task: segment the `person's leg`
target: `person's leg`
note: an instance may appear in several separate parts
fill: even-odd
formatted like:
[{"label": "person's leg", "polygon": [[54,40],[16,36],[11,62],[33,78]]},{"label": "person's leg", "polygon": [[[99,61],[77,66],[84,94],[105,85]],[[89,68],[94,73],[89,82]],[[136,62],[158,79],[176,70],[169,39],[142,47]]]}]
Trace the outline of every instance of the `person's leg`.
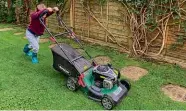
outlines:
[{"label": "person's leg", "polygon": [[32,54],[31,50],[30,52],[31,48],[29,48],[29,44],[26,44],[24,47],[23,52],[26,54],[24,55],[31,56]]},{"label": "person's leg", "polygon": [[39,38],[31,33],[27,30],[26,34],[27,40],[28,38],[29,43],[28,47],[31,48],[32,48],[33,53],[32,54],[32,63],[38,63],[37,54],[39,50],[39,44],[38,40]]},{"label": "person's leg", "polygon": [[32,48],[33,52],[34,53],[38,53],[39,51],[39,44],[38,39],[39,41],[39,36],[34,36],[34,39],[33,37],[30,43],[32,44],[30,44]]},{"label": "person's leg", "polygon": [[32,59],[32,63],[38,63],[39,61],[38,62],[37,54],[39,50],[39,42],[40,36],[36,36],[34,42],[32,44],[33,50]]},{"label": "person's leg", "polygon": [[37,36],[37,41],[39,44],[40,37],[41,36]]},{"label": "person's leg", "polygon": [[33,37],[32,33],[31,35],[30,32],[29,33],[27,29],[26,31],[26,36],[29,42],[29,44],[26,44],[24,47],[23,52],[28,56],[32,56],[32,51],[31,53],[32,46],[30,44],[29,38]]}]

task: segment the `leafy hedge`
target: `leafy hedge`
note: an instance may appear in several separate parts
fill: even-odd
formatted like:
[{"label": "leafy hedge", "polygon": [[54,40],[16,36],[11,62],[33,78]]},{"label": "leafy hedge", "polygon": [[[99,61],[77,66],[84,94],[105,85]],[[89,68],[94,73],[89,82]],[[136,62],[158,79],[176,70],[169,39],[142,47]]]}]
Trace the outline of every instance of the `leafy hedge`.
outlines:
[{"label": "leafy hedge", "polygon": [[0,0],[0,22],[2,22],[6,21],[8,12],[7,8],[7,4],[6,0],[2,0],[1,2]]},{"label": "leafy hedge", "polygon": [[0,22],[14,22],[15,20],[15,8],[14,4],[15,0],[12,0],[12,4],[8,10],[8,5],[7,0],[1,0],[0,3]]}]

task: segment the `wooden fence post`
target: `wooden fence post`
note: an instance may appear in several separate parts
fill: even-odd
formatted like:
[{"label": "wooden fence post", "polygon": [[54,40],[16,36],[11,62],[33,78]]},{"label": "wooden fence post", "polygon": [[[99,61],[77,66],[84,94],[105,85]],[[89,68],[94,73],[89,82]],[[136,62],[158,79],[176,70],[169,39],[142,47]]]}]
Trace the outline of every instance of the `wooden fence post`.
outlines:
[{"label": "wooden fence post", "polygon": [[73,30],[74,26],[74,10],[75,12],[74,8],[75,2],[74,0],[71,0],[70,14],[70,26]]},{"label": "wooden fence post", "polygon": [[[107,8],[106,17],[107,15],[106,20],[107,18],[106,25],[107,29],[108,29],[109,19],[109,0],[107,2]],[[107,31],[106,30],[106,35],[105,40],[107,44],[108,41],[108,37],[109,35]]]}]

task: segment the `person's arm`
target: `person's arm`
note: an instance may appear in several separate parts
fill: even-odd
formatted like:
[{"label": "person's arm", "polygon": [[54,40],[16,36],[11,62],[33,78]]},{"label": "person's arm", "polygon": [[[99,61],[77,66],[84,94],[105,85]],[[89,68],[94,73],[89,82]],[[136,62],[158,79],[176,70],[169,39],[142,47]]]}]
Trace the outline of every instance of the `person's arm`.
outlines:
[{"label": "person's arm", "polygon": [[47,17],[48,17],[54,13],[58,11],[59,11],[58,7],[54,7],[51,12],[49,11],[46,16]]},{"label": "person's arm", "polygon": [[31,14],[31,18],[34,19],[38,18],[39,17],[41,13],[42,13],[47,9],[43,9],[43,10],[38,11]]},{"label": "person's arm", "polygon": [[52,12],[48,12],[46,16],[46,18],[53,14],[54,12],[53,10]]},{"label": "person's arm", "polygon": [[34,19],[39,18],[37,17],[41,17],[40,16],[44,11],[48,10],[47,16],[49,13],[49,15],[53,13],[54,13],[52,8],[48,7],[48,8],[41,10],[37,12],[33,12],[35,13],[31,14],[31,18]]}]

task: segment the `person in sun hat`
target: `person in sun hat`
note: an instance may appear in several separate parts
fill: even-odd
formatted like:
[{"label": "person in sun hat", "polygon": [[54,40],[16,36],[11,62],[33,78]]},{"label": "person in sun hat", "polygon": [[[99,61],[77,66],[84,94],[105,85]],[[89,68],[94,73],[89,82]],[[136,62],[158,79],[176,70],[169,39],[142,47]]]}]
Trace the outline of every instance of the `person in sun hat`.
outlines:
[{"label": "person in sun hat", "polygon": [[28,56],[32,56],[32,63],[37,63],[39,62],[38,59],[37,55],[39,51],[39,40],[41,35],[43,35],[45,28],[40,22],[39,18],[40,18],[42,13],[45,11],[48,13],[42,16],[42,17],[44,21],[45,24],[46,22],[46,18],[53,14],[55,12],[59,11],[58,7],[53,7],[55,8],[48,7],[48,8],[43,4],[42,3],[37,5],[36,10],[35,12],[31,13],[30,17],[31,19],[31,21],[27,29],[26,30],[26,37],[28,40],[29,44],[26,44],[24,47],[23,52]]}]

